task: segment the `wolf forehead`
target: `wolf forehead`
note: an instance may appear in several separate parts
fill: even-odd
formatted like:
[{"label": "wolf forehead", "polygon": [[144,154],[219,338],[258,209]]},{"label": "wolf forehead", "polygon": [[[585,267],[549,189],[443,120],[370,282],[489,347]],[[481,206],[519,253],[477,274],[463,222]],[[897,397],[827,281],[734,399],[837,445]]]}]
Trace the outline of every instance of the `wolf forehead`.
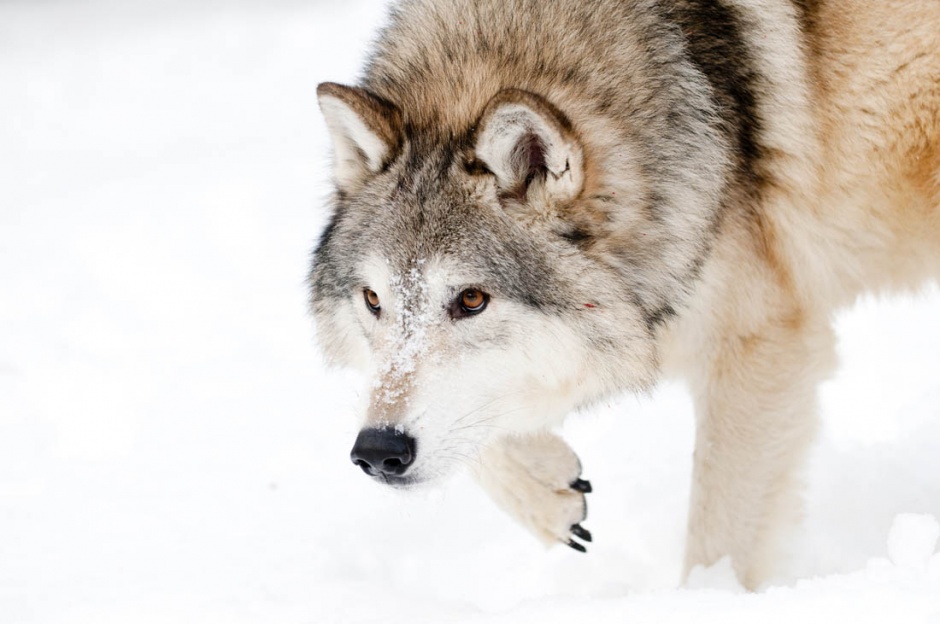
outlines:
[{"label": "wolf forehead", "polygon": [[459,271],[471,285],[486,286],[491,294],[508,297],[537,308],[555,305],[561,284],[550,253],[533,238],[533,233],[509,216],[484,177],[467,170],[469,159],[460,141],[451,146],[408,146],[400,157],[355,194],[338,193],[333,197],[332,216],[314,252],[311,278],[314,299],[347,297],[357,289],[369,286],[365,270],[367,258],[377,258],[388,263],[391,275],[405,275],[429,262],[443,261]]}]

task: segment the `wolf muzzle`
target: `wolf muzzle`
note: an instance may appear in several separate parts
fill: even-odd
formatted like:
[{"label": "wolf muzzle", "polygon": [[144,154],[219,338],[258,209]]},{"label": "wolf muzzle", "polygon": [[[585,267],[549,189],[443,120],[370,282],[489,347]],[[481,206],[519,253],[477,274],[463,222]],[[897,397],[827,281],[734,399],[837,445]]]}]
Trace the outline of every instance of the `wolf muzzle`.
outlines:
[{"label": "wolf muzzle", "polygon": [[369,476],[395,480],[403,476],[408,469],[414,462],[416,455],[416,443],[415,439],[403,432],[392,428],[371,428],[360,431],[350,454],[351,461],[358,466]]}]

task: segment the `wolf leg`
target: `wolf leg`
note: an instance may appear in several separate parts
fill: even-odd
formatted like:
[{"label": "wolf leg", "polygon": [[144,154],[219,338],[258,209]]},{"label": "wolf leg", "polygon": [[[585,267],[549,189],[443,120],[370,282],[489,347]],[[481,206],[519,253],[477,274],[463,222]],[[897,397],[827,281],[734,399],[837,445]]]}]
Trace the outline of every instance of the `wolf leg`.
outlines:
[{"label": "wolf leg", "polygon": [[585,494],[591,491],[590,483],[580,479],[581,465],[577,456],[561,438],[548,432],[521,436],[507,436],[499,439],[485,449],[474,471],[478,482],[499,506],[548,545],[561,542],[581,551],[585,550],[583,545],[575,541],[572,536],[591,542],[591,534],[580,526],[586,515]]},{"label": "wolf leg", "polygon": [[740,580],[748,589],[755,589],[768,575],[780,535],[798,522],[801,511],[798,471],[815,431],[816,385],[831,369],[833,346],[832,334],[827,321],[810,322],[798,314],[766,323],[746,336],[729,336],[714,342],[721,345],[701,367],[692,382],[697,416],[697,426],[686,558],[686,574],[696,565],[709,566],[728,555]]}]

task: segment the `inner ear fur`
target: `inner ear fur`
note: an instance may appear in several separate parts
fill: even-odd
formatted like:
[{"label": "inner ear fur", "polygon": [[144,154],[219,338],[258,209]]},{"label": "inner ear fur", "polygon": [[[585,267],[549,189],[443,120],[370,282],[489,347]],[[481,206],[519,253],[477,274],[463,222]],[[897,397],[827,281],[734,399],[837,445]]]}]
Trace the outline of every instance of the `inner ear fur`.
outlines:
[{"label": "inner ear fur", "polygon": [[530,199],[530,192],[537,183],[551,201],[568,201],[578,196],[583,189],[584,177],[583,153],[580,141],[567,117],[549,101],[534,93],[516,89],[505,89],[494,96],[485,107],[478,123],[475,144],[476,157],[496,178],[501,192],[521,200]]},{"label": "inner ear fur", "polygon": [[319,85],[317,89],[319,104],[330,132],[334,150],[334,177],[338,187],[344,190],[354,190],[360,186],[371,176],[380,171],[399,154],[402,141],[402,118],[399,109],[393,104],[364,89],[326,82]]}]

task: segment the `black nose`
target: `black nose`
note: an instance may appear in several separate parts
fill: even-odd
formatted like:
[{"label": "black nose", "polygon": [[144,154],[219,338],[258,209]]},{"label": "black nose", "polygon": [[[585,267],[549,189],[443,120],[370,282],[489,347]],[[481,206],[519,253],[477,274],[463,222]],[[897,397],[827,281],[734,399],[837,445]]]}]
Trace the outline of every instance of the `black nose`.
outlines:
[{"label": "black nose", "polygon": [[416,444],[414,438],[396,429],[390,428],[379,429],[371,428],[362,430],[359,434],[350,455],[352,462],[362,468],[365,473],[371,476],[401,476],[414,461],[416,452]]}]

